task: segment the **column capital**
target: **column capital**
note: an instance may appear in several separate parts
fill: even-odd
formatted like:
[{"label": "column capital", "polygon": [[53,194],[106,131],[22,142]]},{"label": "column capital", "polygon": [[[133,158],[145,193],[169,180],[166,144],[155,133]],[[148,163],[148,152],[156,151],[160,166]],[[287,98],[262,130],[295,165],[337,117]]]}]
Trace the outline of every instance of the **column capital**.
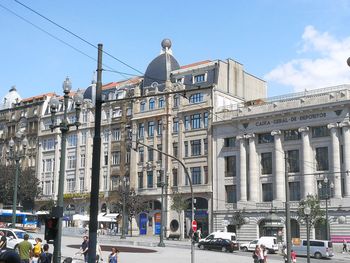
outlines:
[{"label": "column capital", "polygon": [[347,121],[344,121],[340,123],[339,122],[339,127],[350,127],[350,121],[349,120],[345,120]]},{"label": "column capital", "polygon": [[277,136],[281,135],[281,130],[273,130],[271,133],[272,136],[276,136],[277,134]]},{"label": "column capital", "polygon": [[242,140],[246,139],[246,135],[245,134],[242,134],[237,136],[236,137],[237,140]]},{"label": "column capital", "polygon": [[248,139],[254,139],[255,138],[255,134],[253,133],[248,133],[250,134],[246,134],[245,137]]},{"label": "column capital", "polygon": [[328,130],[329,129],[338,128],[339,126],[339,124],[337,123],[331,123],[327,125]]},{"label": "column capital", "polygon": [[309,127],[305,126],[306,127],[300,127],[298,130],[298,132],[302,132],[301,133],[305,132],[309,132],[310,128],[309,130]]}]

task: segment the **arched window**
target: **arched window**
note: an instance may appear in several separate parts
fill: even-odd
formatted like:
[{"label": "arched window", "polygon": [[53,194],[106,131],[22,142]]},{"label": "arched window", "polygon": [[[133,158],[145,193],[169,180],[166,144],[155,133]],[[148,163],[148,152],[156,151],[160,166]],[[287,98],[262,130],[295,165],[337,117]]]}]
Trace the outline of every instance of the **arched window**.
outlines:
[{"label": "arched window", "polygon": [[145,103],[146,105],[145,101],[142,101],[140,104],[140,112],[144,112],[145,110]]},{"label": "arched window", "polygon": [[155,108],[155,101],[153,98],[149,100],[149,109],[152,110]]},{"label": "arched window", "polygon": [[160,108],[164,108],[165,104],[164,98],[159,98],[158,103],[158,107]]}]

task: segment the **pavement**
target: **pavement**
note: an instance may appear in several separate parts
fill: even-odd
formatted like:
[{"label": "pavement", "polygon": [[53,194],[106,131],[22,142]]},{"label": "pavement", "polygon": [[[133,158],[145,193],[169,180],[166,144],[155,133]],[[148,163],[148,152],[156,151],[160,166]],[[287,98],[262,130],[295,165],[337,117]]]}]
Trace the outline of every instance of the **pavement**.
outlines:
[{"label": "pavement", "polygon": [[[181,240],[172,240],[164,239],[165,247],[158,247],[159,241],[160,241],[159,236],[127,236],[126,239],[121,239],[119,235],[99,235],[98,240],[101,246],[115,246],[152,248],[157,251],[154,253],[120,253],[121,262],[135,262],[140,260],[141,257],[143,263],[152,262],[161,262],[165,261],[169,263],[173,262],[177,263],[186,262],[190,262],[190,253],[191,243],[189,239]],[[252,263],[251,253],[238,252],[230,253],[225,253],[209,251],[205,251],[199,250],[195,245],[196,262],[204,262],[211,261],[216,263],[227,262],[233,260],[242,263]],[[70,231],[64,231],[62,247],[62,257],[74,257],[76,262],[82,262],[82,256],[76,255],[77,249],[70,246],[71,244],[79,245],[81,244],[83,234]],[[350,253],[342,254],[339,246],[334,246],[335,256],[330,260],[333,262],[350,262]],[[271,263],[283,262],[281,255],[270,255],[268,262]],[[106,260],[110,252],[108,251],[103,251],[103,258]],[[306,262],[306,258],[298,258],[298,262]],[[310,263],[315,263],[320,261],[312,258]],[[42,234],[37,233],[41,236]]]}]

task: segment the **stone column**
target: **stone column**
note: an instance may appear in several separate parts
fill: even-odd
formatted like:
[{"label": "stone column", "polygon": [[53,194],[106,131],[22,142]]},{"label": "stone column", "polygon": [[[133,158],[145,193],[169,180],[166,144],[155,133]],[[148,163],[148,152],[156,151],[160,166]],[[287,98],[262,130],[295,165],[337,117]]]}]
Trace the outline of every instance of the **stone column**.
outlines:
[{"label": "stone column", "polygon": [[239,154],[240,162],[240,173],[239,179],[240,193],[240,197],[239,201],[246,202],[247,200],[247,180],[246,161],[246,144],[245,135],[240,135],[235,138],[238,140],[239,140],[240,150],[240,156]]},{"label": "stone column", "polygon": [[341,175],[340,170],[341,172],[340,153],[340,147],[338,130],[339,124],[337,123],[332,123],[327,125],[328,129],[330,129],[332,146],[331,156],[330,161],[331,159],[331,165],[330,170],[333,174],[334,182],[334,197],[336,198],[340,198],[342,197],[341,190]]},{"label": "stone column", "polygon": [[349,174],[350,170],[350,121],[345,121],[340,124],[340,125],[342,128],[343,134],[342,132],[344,144],[343,148],[344,164],[344,169],[346,173],[344,176],[345,196],[346,197],[350,197],[350,178]]},{"label": "stone column", "polygon": [[273,130],[271,133],[272,136],[274,136],[274,166],[273,164],[274,170],[275,180],[274,180],[276,192],[276,195],[274,199],[278,201],[284,201],[285,199],[285,189],[284,184],[285,180],[284,153],[282,146],[281,137],[281,131],[279,130]]},{"label": "stone column", "polygon": [[305,199],[308,194],[312,194],[313,195],[315,191],[314,179],[313,170],[313,164],[312,151],[310,143],[309,132],[309,127],[302,127],[297,131],[301,132],[302,140],[302,175],[304,183],[303,184],[303,196]]},{"label": "stone column", "polygon": [[255,134],[251,133],[253,134],[247,134],[246,136],[249,140],[249,185],[250,201],[254,202],[258,202],[259,200],[258,192],[259,180],[258,172],[257,157],[255,141]]}]

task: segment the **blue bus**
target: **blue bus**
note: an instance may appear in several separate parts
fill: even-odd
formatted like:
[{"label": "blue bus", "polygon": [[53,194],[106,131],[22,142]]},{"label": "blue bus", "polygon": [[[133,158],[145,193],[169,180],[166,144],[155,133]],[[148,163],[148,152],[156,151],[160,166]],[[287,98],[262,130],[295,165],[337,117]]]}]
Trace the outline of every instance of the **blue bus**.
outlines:
[{"label": "blue bus", "polygon": [[0,210],[0,227],[7,227],[9,226],[28,231],[35,231],[37,230],[38,216],[29,212],[22,212],[17,210],[16,213],[16,221],[15,226],[11,226],[12,222],[12,210],[6,209],[2,209],[4,210]]}]

